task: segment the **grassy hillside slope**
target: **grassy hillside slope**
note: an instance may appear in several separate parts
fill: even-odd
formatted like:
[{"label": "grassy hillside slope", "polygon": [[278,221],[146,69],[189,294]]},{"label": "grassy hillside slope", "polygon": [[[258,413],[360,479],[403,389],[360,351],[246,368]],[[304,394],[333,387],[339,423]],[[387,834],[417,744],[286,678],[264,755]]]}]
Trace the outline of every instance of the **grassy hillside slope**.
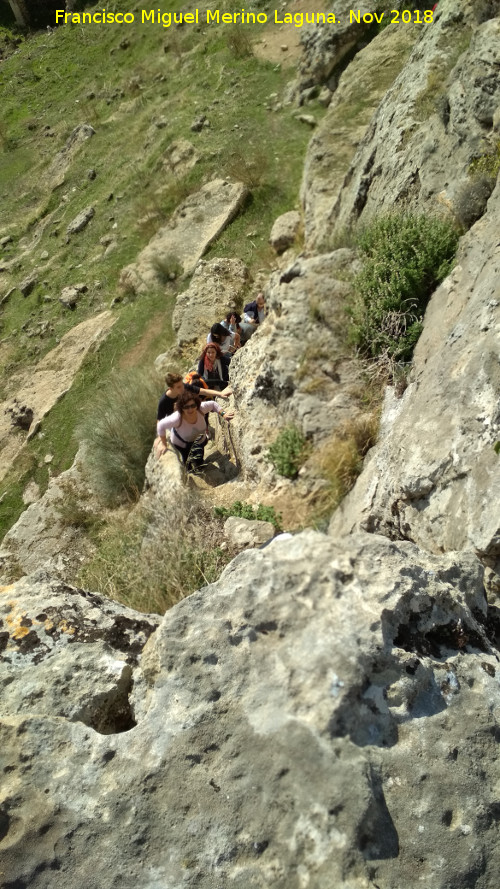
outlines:
[{"label": "grassy hillside slope", "polygon": [[[255,271],[270,262],[267,241],[273,218],[296,205],[304,152],[310,130],[295,118],[291,106],[276,105],[292,73],[281,66],[255,58],[251,43],[260,39],[259,27],[188,25],[166,28],[148,23],[129,25],[69,25],[27,37],[0,65],[0,98],[2,109],[0,132],[0,301],[12,291],[0,308],[0,398],[14,398],[13,374],[26,373],[55,345],[69,328],[113,304],[118,320],[104,346],[87,361],[68,394],[54,408],[16,466],[0,486],[0,527],[3,533],[16,520],[23,507],[21,493],[31,476],[45,489],[49,473],[43,456],[52,453],[51,472],[57,473],[70,465],[77,447],[72,434],[99,386],[104,386],[111,371],[122,366],[147,365],[172,339],[170,320],[176,290],[187,282],[171,282],[139,299],[118,290],[118,277],[183,198],[212,177],[222,175],[245,181],[253,192],[244,212],[210,250],[213,255],[239,256]],[[169,164],[168,146],[180,138],[192,142],[199,159],[191,169],[175,175]],[[87,123],[96,131],[75,153],[62,177],[63,151],[76,126]],[[58,301],[62,287],[84,281],[89,288],[72,312]],[[66,227],[88,205],[95,208],[94,218],[82,231],[67,238]],[[27,296],[13,289],[33,274],[36,284]],[[204,113],[211,125],[191,132],[191,124]],[[130,10],[130,4],[116,0],[113,10]],[[182,8],[176,2],[168,4],[171,10]]]}]

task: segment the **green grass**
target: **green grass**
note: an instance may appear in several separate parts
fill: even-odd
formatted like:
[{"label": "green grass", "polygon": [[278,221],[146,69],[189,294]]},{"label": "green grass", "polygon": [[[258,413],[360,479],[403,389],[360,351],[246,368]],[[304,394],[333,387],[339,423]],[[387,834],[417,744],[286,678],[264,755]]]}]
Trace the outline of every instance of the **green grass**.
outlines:
[{"label": "green grass", "polygon": [[221,525],[203,506],[185,491],[181,496],[180,511],[176,521],[169,512],[163,522],[150,527],[148,514],[142,509],[129,515],[117,512],[93,534],[96,550],[94,556],[89,559],[77,579],[85,588],[98,591],[104,595],[143,612],[163,613],[190,593],[209,583],[216,581],[224,567],[235,554],[231,549],[223,550],[218,546],[221,535]]},{"label": "green grass", "polygon": [[[0,533],[2,537],[23,511],[22,492],[30,479],[34,478],[44,492],[48,482],[48,470],[42,459],[49,452],[53,454],[51,471],[54,476],[69,468],[72,463],[78,447],[74,429],[92,410],[98,387],[104,388],[112,371],[119,369],[128,352],[137,345],[153,318],[157,319],[158,328],[154,338],[149,340],[146,348],[141,353],[141,363],[148,368],[158,353],[165,350],[172,341],[173,337],[170,320],[174,297],[157,291],[123,307],[119,317],[106,340],[96,353],[89,354],[69,391],[52,409],[42,422],[41,430],[42,436],[37,435],[27,444],[22,459],[0,484],[0,519]],[[158,398],[163,389],[159,383]]]},{"label": "green grass", "polygon": [[379,424],[379,409],[368,414],[364,414],[355,419],[345,422],[318,450],[314,456],[321,476],[327,483],[324,489],[320,490],[313,509],[311,519],[313,525],[322,525],[331,515],[354,485],[357,478],[362,471],[364,459],[368,451],[376,442]]},{"label": "green grass", "polygon": [[496,180],[500,171],[500,138],[494,145],[488,148],[482,155],[478,157],[470,164],[469,173],[472,176],[486,176]]},{"label": "green grass", "polygon": [[108,506],[116,506],[125,501],[133,502],[138,499],[142,491],[145,475],[145,465],[155,437],[155,411],[161,382],[151,374],[135,369],[116,372],[108,378],[106,386],[98,390],[85,416],[77,430],[77,437],[85,445],[84,457],[87,479],[97,496]]}]

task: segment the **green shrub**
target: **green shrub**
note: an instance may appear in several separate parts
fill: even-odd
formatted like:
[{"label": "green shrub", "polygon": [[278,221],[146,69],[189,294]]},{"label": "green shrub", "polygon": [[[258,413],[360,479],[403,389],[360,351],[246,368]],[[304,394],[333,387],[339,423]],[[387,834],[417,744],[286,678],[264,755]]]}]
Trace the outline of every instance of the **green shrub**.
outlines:
[{"label": "green shrub", "polygon": [[136,500],[142,490],[145,474],[145,465],[155,437],[155,417],[160,385],[151,376],[135,369],[113,373],[104,387],[97,393],[90,411],[80,424],[76,432],[79,442],[85,442],[84,461],[90,486],[106,505],[114,506],[127,500]]},{"label": "green shrub", "polygon": [[282,530],[282,515],[276,512],[274,507],[261,504],[254,507],[250,504],[239,501],[234,501],[230,507],[214,507],[214,513],[218,516],[225,518],[232,516],[253,520],[266,521],[272,523],[278,531]]},{"label": "green shrub", "polygon": [[283,429],[270,447],[265,456],[273,465],[277,472],[281,475],[292,479],[296,477],[300,468],[307,458],[308,454],[308,448],[306,440],[300,431],[295,426],[288,426]]},{"label": "green shrub", "polygon": [[353,282],[356,295],[351,311],[351,338],[363,356],[374,358],[381,358],[393,361],[408,361],[421,332],[424,312],[433,291],[449,272],[457,248],[458,233],[449,223],[423,215],[409,214],[393,214],[378,219],[358,233],[358,245],[364,266]]}]

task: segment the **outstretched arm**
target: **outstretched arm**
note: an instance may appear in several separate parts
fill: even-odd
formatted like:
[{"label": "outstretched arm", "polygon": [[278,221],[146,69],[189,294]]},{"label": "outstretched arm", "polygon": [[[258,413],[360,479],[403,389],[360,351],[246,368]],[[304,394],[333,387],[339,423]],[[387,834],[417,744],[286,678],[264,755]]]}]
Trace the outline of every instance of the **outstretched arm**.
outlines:
[{"label": "outstretched arm", "polygon": [[204,395],[208,395],[213,398],[218,397],[228,398],[232,393],[232,389],[229,387],[225,387],[227,388],[222,391],[207,389],[200,389],[200,394]]}]

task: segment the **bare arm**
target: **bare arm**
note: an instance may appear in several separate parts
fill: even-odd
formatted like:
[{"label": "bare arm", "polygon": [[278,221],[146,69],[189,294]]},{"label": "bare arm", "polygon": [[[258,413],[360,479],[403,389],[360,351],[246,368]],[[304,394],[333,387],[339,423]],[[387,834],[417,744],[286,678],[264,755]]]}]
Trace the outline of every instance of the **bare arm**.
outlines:
[{"label": "bare arm", "polygon": [[234,410],[226,411],[221,408],[219,404],[214,401],[208,401],[201,404],[200,411],[204,414],[210,412],[214,412],[218,413],[220,417],[230,421],[234,416]]},{"label": "bare arm", "polygon": [[157,423],[157,434],[166,445],[166,431],[171,429],[179,425],[181,418],[179,413],[176,410],[175,412],[165,417]]},{"label": "bare arm", "polygon": [[207,389],[200,389],[200,395],[208,395],[213,398],[218,397],[228,398],[232,393],[232,388],[228,387],[222,391]]}]

